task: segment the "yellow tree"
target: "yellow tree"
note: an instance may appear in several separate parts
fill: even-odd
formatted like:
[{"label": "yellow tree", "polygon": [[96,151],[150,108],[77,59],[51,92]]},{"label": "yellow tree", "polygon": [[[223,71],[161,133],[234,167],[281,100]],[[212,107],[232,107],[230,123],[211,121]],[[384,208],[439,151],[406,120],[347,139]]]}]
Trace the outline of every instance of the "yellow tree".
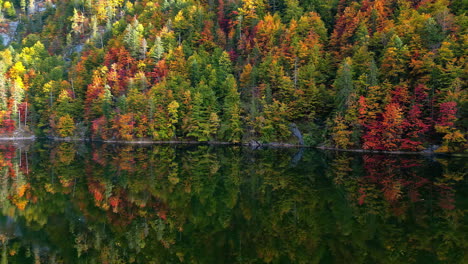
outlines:
[{"label": "yellow tree", "polygon": [[337,148],[344,149],[348,149],[352,144],[350,137],[352,133],[349,126],[345,120],[342,115],[338,114],[335,118],[334,121],[334,125],[332,129],[332,137],[334,144]]},{"label": "yellow tree", "polygon": [[58,121],[57,128],[57,130],[58,134],[62,137],[68,137],[73,135],[75,128],[75,124],[73,119],[70,115],[66,114],[66,115],[60,117]]},{"label": "yellow tree", "polygon": [[244,0],[242,6],[238,10],[241,17],[241,21],[242,19],[246,25],[252,25],[259,17],[263,15],[266,9],[266,5],[264,1],[265,0]]}]

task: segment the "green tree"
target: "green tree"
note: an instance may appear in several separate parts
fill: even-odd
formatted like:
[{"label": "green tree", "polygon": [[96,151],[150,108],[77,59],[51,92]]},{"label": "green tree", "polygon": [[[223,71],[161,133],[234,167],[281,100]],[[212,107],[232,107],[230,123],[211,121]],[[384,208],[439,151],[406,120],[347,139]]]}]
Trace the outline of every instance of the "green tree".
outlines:
[{"label": "green tree", "polygon": [[191,115],[191,123],[189,126],[189,132],[186,136],[197,138],[198,141],[208,141],[214,139],[219,127],[219,117],[217,113],[217,101],[213,90],[207,85],[202,81],[197,88],[197,90],[194,94],[193,99],[193,107]]},{"label": "green tree", "polygon": [[349,95],[354,91],[353,78],[352,80],[353,75],[352,60],[351,58],[347,57],[341,64],[338,70],[336,78],[334,84],[334,88],[337,94],[335,103],[338,111],[343,112],[348,108],[349,104]]},{"label": "green tree", "polygon": [[289,21],[293,19],[297,21],[301,16],[303,12],[303,8],[299,5],[299,1],[297,0],[286,0],[286,3],[287,7],[285,12],[285,16],[286,21]]},{"label": "green tree", "polygon": [[150,56],[157,61],[159,61],[162,57],[164,53],[164,49],[162,41],[160,36],[157,36],[154,44],[150,50]]},{"label": "green tree", "polygon": [[124,38],[123,40],[127,48],[130,52],[133,57],[137,58],[141,56],[141,49],[144,29],[143,25],[139,23],[138,19],[134,18],[132,22],[129,24],[127,26],[124,33]]},{"label": "green tree", "polygon": [[240,96],[239,91],[238,93],[235,79],[233,75],[228,75],[226,82],[226,89],[228,93],[224,100],[223,115],[223,120],[221,124],[220,132],[225,140],[231,142],[236,143],[240,142],[242,135],[243,130],[242,129],[241,115]]}]

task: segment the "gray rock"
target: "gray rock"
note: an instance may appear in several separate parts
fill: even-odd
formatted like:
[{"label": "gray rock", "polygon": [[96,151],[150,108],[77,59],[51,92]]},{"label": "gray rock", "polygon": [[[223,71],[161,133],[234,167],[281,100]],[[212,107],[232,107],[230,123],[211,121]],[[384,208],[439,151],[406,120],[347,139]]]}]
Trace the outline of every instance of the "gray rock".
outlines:
[{"label": "gray rock", "polygon": [[254,140],[250,140],[248,144],[252,149],[256,149],[260,147],[261,147],[261,143],[257,142],[259,141]]},{"label": "gray rock", "polygon": [[426,149],[421,152],[425,153],[433,153],[441,146],[437,145],[432,145],[430,146]]},{"label": "gray rock", "polygon": [[291,123],[289,126],[292,133],[298,140],[300,145],[304,145],[304,142],[302,134],[295,123]]}]

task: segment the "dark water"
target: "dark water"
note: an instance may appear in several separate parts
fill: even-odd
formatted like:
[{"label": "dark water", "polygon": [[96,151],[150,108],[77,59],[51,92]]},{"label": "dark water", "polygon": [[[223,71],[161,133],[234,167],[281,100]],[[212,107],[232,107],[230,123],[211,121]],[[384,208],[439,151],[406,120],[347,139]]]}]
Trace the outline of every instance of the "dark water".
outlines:
[{"label": "dark water", "polygon": [[372,155],[325,152],[315,150],[281,149],[252,150],[240,147],[183,146],[127,146],[40,142],[28,147],[0,146],[0,237],[1,263],[299,263],[468,263],[468,192],[466,158]]}]

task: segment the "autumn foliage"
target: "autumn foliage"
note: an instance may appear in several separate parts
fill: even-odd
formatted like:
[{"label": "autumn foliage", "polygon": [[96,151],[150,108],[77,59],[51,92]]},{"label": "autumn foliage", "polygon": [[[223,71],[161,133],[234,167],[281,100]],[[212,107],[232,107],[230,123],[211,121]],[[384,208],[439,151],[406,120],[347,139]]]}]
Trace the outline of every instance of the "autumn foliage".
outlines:
[{"label": "autumn foliage", "polygon": [[[463,8],[458,4],[443,0],[425,1],[324,1],[238,1],[162,1],[117,1],[101,0],[91,4],[85,1],[55,1],[43,15],[21,20],[21,41],[8,48],[0,46],[0,128],[3,133],[11,133],[23,127],[44,135],[85,137],[108,140],[179,140],[247,142],[253,139],[264,142],[302,143],[305,137],[305,144],[384,151],[418,151],[437,146],[441,152],[460,152],[466,149],[467,112],[466,73],[466,26]],[[5,13],[6,20],[13,17]]]}]

